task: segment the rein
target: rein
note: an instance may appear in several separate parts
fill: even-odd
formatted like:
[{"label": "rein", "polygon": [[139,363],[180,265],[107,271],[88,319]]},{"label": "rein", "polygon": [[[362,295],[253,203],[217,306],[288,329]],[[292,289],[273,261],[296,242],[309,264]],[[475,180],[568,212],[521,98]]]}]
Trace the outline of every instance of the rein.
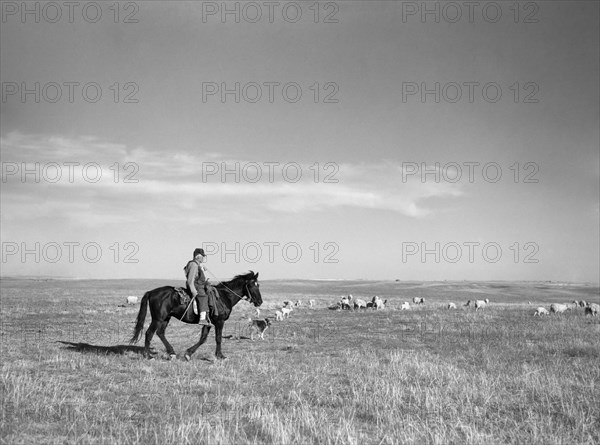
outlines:
[{"label": "rein", "polygon": [[[223,281],[219,280],[209,269],[205,267],[205,270],[211,274],[220,284],[236,296],[242,300],[242,299],[247,301],[250,302],[251,300],[249,296],[239,295],[234,291],[224,284]],[[245,287],[248,294],[249,294],[249,291],[247,283],[245,283]]]}]

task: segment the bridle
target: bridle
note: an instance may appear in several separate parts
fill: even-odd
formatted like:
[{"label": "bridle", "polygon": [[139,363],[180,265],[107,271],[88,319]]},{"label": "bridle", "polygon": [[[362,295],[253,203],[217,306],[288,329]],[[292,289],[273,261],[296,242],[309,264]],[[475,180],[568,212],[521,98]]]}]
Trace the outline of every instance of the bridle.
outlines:
[{"label": "bridle", "polygon": [[250,295],[250,291],[249,290],[247,281],[246,281],[244,286],[247,295],[242,294],[241,296],[227,286],[220,280],[209,270],[205,267],[205,270],[211,274],[221,285],[232,293],[236,296],[242,300],[244,300],[251,303],[253,301],[252,300],[249,295]]}]

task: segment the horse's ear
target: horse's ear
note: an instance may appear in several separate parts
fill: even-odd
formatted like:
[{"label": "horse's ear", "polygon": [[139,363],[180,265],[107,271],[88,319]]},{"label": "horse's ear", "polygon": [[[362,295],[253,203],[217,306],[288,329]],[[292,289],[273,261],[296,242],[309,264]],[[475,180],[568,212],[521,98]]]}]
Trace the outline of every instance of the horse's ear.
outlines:
[{"label": "horse's ear", "polygon": [[257,279],[258,279],[259,272],[258,274],[258,271],[255,275],[254,273],[254,278]]}]

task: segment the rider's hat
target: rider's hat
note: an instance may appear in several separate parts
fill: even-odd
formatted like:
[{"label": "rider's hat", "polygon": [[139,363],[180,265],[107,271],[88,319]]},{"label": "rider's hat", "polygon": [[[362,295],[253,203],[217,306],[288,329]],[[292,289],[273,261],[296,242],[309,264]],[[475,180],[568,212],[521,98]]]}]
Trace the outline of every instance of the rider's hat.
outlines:
[{"label": "rider's hat", "polygon": [[204,250],[201,248],[196,248],[194,251],[193,255],[194,259],[198,254],[201,254],[202,256],[206,256]]}]

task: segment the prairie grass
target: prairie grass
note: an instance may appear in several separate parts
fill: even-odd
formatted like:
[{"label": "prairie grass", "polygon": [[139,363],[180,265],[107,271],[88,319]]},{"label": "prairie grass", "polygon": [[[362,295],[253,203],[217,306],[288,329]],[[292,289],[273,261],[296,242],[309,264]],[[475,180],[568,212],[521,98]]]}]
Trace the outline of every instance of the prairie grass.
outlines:
[{"label": "prairie grass", "polygon": [[[166,282],[112,281],[43,281],[2,279],[0,387],[2,401],[1,438],[5,444],[58,443],[306,444],[493,443],[600,444],[600,326],[598,318],[585,317],[581,308],[560,316],[532,317],[536,306],[579,299],[598,301],[598,286],[557,286],[535,283],[442,283],[432,284],[387,282],[263,282],[263,316],[271,316],[283,299],[316,299],[316,308],[302,307],[267,331],[264,341],[249,341],[245,321],[255,310],[245,302],[238,303],[226,328],[223,351],[229,360],[214,361],[214,334],[189,362],[181,360],[168,361],[159,338],[152,340],[160,358],[150,361],[142,358],[139,348],[127,346],[139,305],[124,306],[126,295],[139,295]],[[377,294],[390,301],[384,311],[333,311],[326,308],[347,292],[364,299]],[[199,337],[198,328],[173,320],[166,334],[180,354]],[[479,312],[461,306],[467,299],[490,298],[490,306]],[[412,296],[424,296],[426,305],[406,311],[398,310],[403,301],[412,301]],[[460,304],[458,310],[445,310],[448,300]]]}]

